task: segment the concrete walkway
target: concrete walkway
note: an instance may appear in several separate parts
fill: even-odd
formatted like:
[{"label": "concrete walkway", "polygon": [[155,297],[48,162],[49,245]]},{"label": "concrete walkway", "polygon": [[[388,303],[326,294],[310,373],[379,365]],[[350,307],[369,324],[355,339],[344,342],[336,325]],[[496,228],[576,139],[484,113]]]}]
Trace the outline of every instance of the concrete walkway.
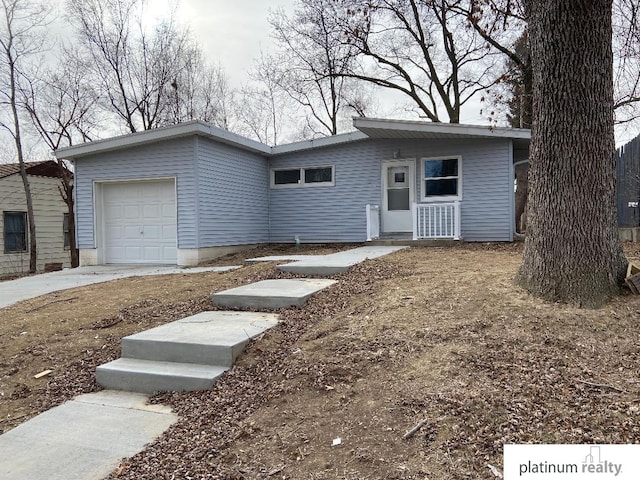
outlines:
[{"label": "concrete walkway", "polygon": [[[106,390],[95,394],[82,395],[42,414],[0,436],[0,480],[99,480],[110,474],[124,458],[133,456],[172,425],[178,419],[167,407],[147,404],[148,397],[144,394]],[[231,366],[249,340],[277,323],[277,315],[255,312],[204,312],[123,339],[123,358],[99,367],[101,383],[109,388],[151,391],[167,389],[186,390],[209,388],[224,371]],[[0,306],[59,290],[131,276],[220,271],[220,268],[181,269],[173,267],[107,267],[84,268],[46,274],[0,283]],[[299,305],[314,293],[337,282],[329,279],[282,279],[265,281],[213,294],[213,301],[219,304],[229,304],[257,308]],[[375,247],[369,246],[328,255],[305,258],[278,268],[301,273],[330,274],[344,271],[359,262],[391,253],[404,247]]]},{"label": "concrete walkway", "polygon": [[295,262],[277,266],[279,270],[306,275],[331,275],[347,271],[350,267],[367,259],[372,259],[389,254],[407,247],[401,246],[366,246],[321,256],[311,256]]},{"label": "concrete walkway", "polygon": [[109,475],[120,463],[121,459],[130,457],[143,450],[144,446],[161,434],[179,418],[167,407],[160,405],[147,405],[147,395],[125,392],[106,391],[83,395],[50,410],[30,420],[0,436],[0,480],[100,480]]},{"label": "concrete walkway", "polygon": [[234,266],[214,267],[181,268],[174,266],[161,266],[153,265],[149,266],[135,265],[107,265],[99,266],[82,267],[24,277],[14,280],[0,281],[0,309],[19,302],[57,291],[124,278],[136,276],[141,276],[175,274],[184,274],[208,272],[221,272],[231,270],[240,267]]},{"label": "concrete walkway", "polygon": [[245,259],[245,263],[270,262],[268,261],[278,262],[299,261],[303,260],[320,259],[326,255],[310,255],[294,254],[292,255],[279,255],[259,257]]}]

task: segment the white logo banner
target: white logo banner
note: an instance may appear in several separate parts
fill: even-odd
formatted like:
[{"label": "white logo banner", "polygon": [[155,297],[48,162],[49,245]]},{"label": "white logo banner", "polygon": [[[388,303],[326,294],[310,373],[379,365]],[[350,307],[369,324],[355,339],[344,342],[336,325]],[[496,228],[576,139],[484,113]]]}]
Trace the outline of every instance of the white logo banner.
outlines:
[{"label": "white logo banner", "polygon": [[588,480],[636,480],[640,478],[640,445],[616,445],[612,444],[600,445],[582,444],[578,445],[572,444],[506,444],[504,448],[504,480],[571,480],[575,479]]}]

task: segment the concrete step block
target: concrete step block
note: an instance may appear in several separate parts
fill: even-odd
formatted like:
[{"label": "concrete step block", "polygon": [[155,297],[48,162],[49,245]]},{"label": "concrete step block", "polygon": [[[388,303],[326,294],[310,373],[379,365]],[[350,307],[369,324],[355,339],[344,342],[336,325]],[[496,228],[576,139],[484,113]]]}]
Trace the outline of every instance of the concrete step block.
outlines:
[{"label": "concrete step block", "polygon": [[208,365],[231,366],[250,340],[277,324],[279,318],[274,314],[256,312],[210,311],[201,313],[129,336],[122,339],[122,357],[159,361]]},{"label": "concrete step block", "polygon": [[100,366],[96,370],[96,382],[107,389],[146,393],[165,391],[186,391],[207,390],[212,388],[215,382],[229,367],[223,366],[217,366],[155,361],[126,358],[122,358]]},{"label": "concrete step block", "polygon": [[266,308],[284,308],[292,306],[301,306],[313,294],[337,282],[335,280],[323,279],[277,279],[273,280],[266,280],[228,290],[212,294],[212,300],[214,304],[225,307],[261,309]]},{"label": "concrete step block", "polygon": [[277,268],[282,271],[304,275],[330,276],[348,271],[351,265],[337,264],[333,265],[327,262],[321,264],[317,264],[304,262],[296,262],[288,264],[280,265]]},{"label": "concrete step block", "polygon": [[352,266],[368,259],[372,259],[392,253],[403,248],[402,246],[366,246],[314,258],[302,259],[298,261],[278,266],[278,270],[304,275],[310,275],[327,276],[345,272]]}]

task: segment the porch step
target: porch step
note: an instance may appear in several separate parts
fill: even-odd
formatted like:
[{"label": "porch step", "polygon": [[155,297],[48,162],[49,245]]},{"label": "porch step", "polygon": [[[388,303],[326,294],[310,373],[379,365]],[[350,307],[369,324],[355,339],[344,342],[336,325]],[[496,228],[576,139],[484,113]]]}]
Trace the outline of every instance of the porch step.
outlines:
[{"label": "porch step", "polygon": [[273,280],[266,280],[216,293],[211,296],[214,304],[225,307],[260,309],[269,309],[284,308],[292,306],[301,306],[313,294],[337,282],[335,280],[321,279],[277,279]]},{"label": "porch step", "polygon": [[331,275],[347,271],[350,267],[367,259],[372,259],[392,253],[403,248],[402,246],[382,246],[372,245],[339,252],[321,257],[303,260],[278,266],[279,270],[295,273],[309,275]]},{"label": "porch step", "polygon": [[223,366],[217,366],[135,359],[131,358],[122,358],[100,366],[96,370],[96,380],[99,384],[107,389],[146,393],[161,391],[190,391],[211,389],[216,381],[229,367]]},{"label": "porch step", "polygon": [[277,324],[278,320],[276,315],[272,314],[252,312],[212,311],[201,313],[123,338],[121,343],[122,357],[170,362],[225,366],[231,366],[237,357],[251,339]]}]

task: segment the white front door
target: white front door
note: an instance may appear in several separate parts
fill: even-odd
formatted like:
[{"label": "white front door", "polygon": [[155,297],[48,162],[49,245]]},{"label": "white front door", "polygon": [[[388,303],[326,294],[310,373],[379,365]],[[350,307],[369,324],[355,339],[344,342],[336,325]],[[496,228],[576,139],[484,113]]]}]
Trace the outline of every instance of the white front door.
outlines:
[{"label": "white front door", "polygon": [[134,263],[173,264],[177,262],[176,196],[174,179],[160,181],[134,181],[102,184],[102,210],[101,214],[102,244],[104,251],[104,263]]},{"label": "white front door", "polygon": [[415,160],[400,160],[396,161],[385,161],[382,165],[382,180],[383,194],[381,214],[382,216],[382,231],[387,233],[392,232],[412,232],[413,224],[411,214],[411,205],[415,200]]}]

